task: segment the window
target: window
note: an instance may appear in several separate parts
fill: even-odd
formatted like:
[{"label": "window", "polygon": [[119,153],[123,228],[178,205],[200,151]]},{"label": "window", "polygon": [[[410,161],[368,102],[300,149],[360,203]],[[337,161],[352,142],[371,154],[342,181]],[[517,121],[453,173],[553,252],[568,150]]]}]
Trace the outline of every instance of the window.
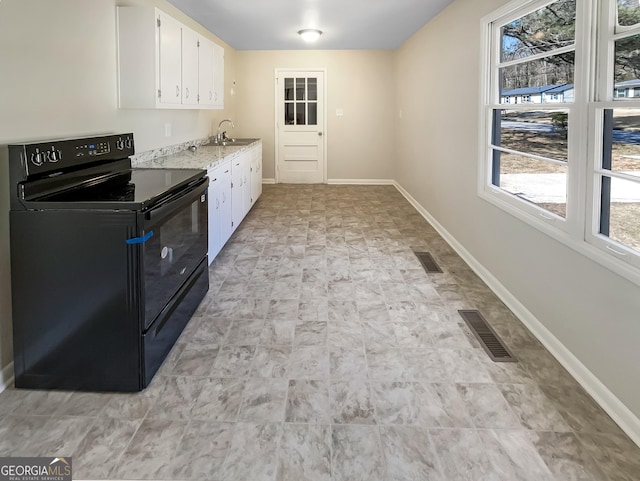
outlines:
[{"label": "window", "polygon": [[614,91],[614,97],[617,98],[623,98],[627,97],[627,92],[628,90],[624,88],[616,88]]},{"label": "window", "polygon": [[[640,278],[640,2],[636,0],[515,0],[484,19],[484,60],[482,112],[482,141],[479,195],[579,251],[638,283]],[[502,91],[526,89],[522,102],[504,106]]]},{"label": "window", "polygon": [[313,78],[285,78],[284,89],[284,98],[285,104],[284,113],[285,117],[284,121],[285,125],[317,125],[317,104],[318,100],[317,93],[317,79]]}]

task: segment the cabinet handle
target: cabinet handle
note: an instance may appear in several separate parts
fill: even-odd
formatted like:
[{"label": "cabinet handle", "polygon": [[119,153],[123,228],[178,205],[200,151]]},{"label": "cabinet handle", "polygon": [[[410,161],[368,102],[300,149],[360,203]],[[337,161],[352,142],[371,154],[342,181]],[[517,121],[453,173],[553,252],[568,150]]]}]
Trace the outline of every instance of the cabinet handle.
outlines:
[{"label": "cabinet handle", "polygon": [[188,86],[185,90],[186,96],[187,100],[188,99],[190,94]]},{"label": "cabinet handle", "polygon": [[178,84],[176,87],[176,97],[180,97],[180,88]]},{"label": "cabinet handle", "polygon": [[219,199],[216,198],[216,209],[219,209]]},{"label": "cabinet handle", "polygon": [[210,90],[209,92],[209,100],[211,101],[213,97],[213,94]]}]

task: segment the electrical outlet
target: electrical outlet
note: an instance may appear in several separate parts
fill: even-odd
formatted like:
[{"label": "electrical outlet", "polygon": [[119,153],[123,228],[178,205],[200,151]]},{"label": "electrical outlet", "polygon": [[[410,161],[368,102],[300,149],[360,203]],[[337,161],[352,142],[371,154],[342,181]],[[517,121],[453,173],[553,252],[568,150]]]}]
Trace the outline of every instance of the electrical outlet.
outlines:
[{"label": "electrical outlet", "polygon": [[343,109],[336,109],[336,116],[344,116],[344,112]]}]

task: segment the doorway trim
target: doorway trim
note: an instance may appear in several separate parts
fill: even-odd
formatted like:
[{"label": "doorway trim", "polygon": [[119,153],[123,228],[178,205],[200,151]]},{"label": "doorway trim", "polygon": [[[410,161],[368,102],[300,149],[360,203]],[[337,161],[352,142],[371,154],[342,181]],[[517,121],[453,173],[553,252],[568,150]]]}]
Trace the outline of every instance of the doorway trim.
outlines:
[{"label": "doorway trim", "polygon": [[280,110],[279,99],[279,90],[278,79],[280,74],[290,72],[321,72],[324,78],[323,85],[323,107],[324,111],[322,128],[323,158],[323,184],[327,183],[328,174],[327,135],[328,116],[327,101],[327,72],[326,68],[275,68],[274,71],[274,155],[275,184],[280,183],[280,175],[279,171],[280,163],[279,138],[279,114]]}]

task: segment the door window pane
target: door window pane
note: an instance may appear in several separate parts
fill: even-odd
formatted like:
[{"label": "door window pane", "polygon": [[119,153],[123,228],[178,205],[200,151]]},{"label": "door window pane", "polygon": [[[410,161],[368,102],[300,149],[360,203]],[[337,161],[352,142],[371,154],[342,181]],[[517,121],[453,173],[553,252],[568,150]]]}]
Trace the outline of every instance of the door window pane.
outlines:
[{"label": "door window pane", "polygon": [[494,110],[496,128],[493,143],[495,145],[556,160],[568,161],[568,144],[567,140],[568,126],[568,111],[564,110],[552,111],[532,111]]},{"label": "door window pane", "polygon": [[284,118],[285,125],[292,125],[295,123],[294,108],[295,103],[285,103],[285,120]]},{"label": "door window pane", "polygon": [[294,97],[294,79],[292,78],[285,78],[285,100],[295,100]]},{"label": "door window pane", "polygon": [[525,156],[507,153],[494,150],[494,167],[493,184],[505,191],[545,209],[561,217],[566,217],[567,189],[567,166],[529,158]]},{"label": "door window pane", "polygon": [[306,79],[304,78],[297,78],[296,81],[296,100],[300,101],[304,101],[306,99],[305,94],[306,89],[305,84]]},{"label": "door window pane", "polygon": [[306,114],[305,116],[306,104],[303,102],[298,102],[294,105],[296,105],[296,125],[305,125],[306,123]]},{"label": "door window pane", "polygon": [[311,102],[308,105],[308,125],[317,125],[317,103]]},{"label": "door window pane", "polygon": [[536,54],[549,51],[574,44],[575,38],[575,24],[576,0],[559,0],[530,14],[515,20],[501,28],[501,62],[524,58]]},{"label": "door window pane", "polygon": [[308,80],[307,78],[308,84],[308,100],[313,101],[314,101],[318,100],[317,93],[317,79],[315,78],[309,78]]},{"label": "door window pane", "polygon": [[617,0],[618,25],[623,26],[632,26],[640,23],[640,3],[636,0]]}]

